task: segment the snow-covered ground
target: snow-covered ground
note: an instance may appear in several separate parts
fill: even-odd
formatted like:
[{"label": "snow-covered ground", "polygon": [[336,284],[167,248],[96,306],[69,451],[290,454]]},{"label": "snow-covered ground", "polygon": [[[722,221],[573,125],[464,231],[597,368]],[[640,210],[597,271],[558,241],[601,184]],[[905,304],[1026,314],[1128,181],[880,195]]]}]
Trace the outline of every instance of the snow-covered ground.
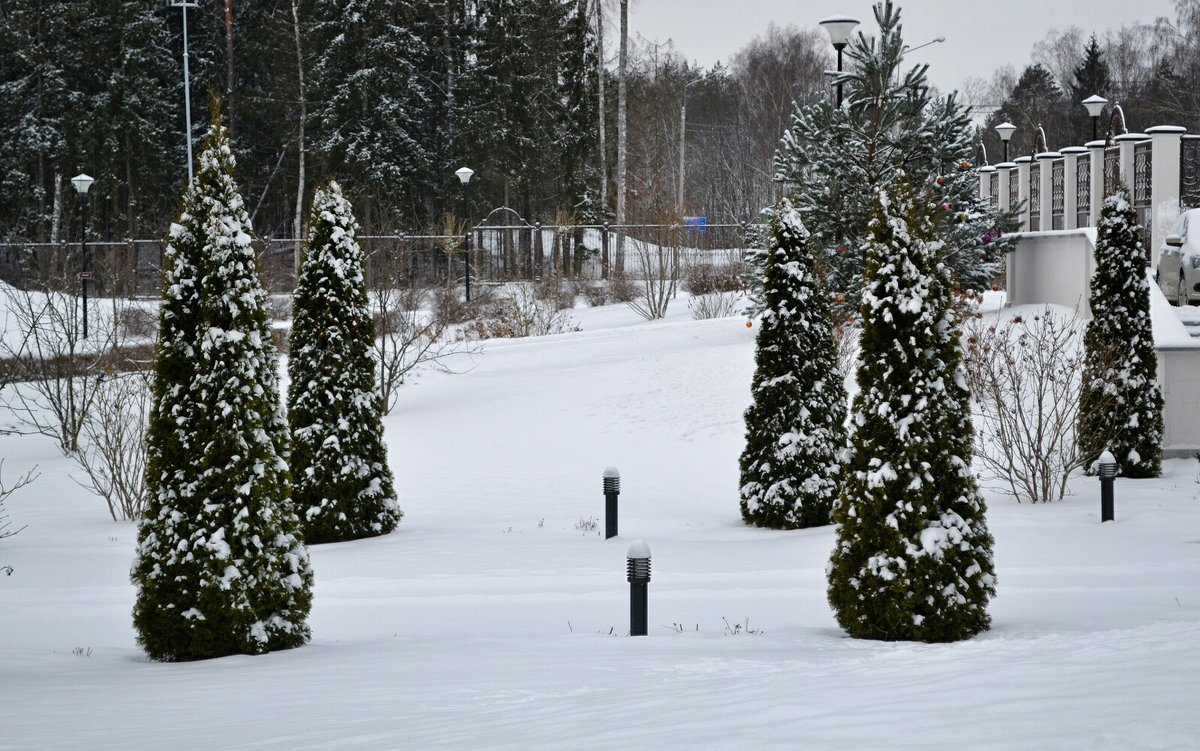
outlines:
[{"label": "snow-covered ground", "polygon": [[[1,436],[6,479],[37,463],[43,476],[10,499],[7,510],[20,535],[0,542],[0,562],[16,569],[0,581],[0,749],[1087,749],[1200,748],[1200,468],[1195,460],[1168,460],[1161,480],[1116,482],[1116,523],[1100,524],[1097,480],[1077,477],[1067,501],[1036,507],[988,492],[999,582],[991,632],[960,644],[875,643],[848,639],[837,629],[825,599],[825,567],[834,539],[831,527],[786,533],[747,529],[739,519],[736,484],[756,333],[740,318],[692,322],[682,299],[665,322],[645,323],[623,305],[574,311],[582,332],[538,339],[489,342],[460,375],[427,374],[406,389],[385,424],[405,520],[385,538],[313,548],[316,590],[312,645],[287,652],[182,664],[150,664],[136,647],[130,622],[134,527],[109,521],[104,504],[71,481],[72,467],[46,438]],[[639,537],[653,551],[649,638],[629,638],[625,551]],[[611,464],[622,473],[620,538],[603,541],[602,473]]]}]

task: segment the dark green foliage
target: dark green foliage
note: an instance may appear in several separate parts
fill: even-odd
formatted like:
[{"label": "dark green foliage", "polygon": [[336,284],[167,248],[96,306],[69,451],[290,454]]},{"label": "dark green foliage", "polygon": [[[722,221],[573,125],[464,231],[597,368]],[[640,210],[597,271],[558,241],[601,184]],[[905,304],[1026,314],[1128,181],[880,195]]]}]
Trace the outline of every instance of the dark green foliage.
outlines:
[{"label": "dark green foliage", "polygon": [[851,409],[850,453],[841,495],[832,514],[839,531],[830,566],[828,596],[839,624],[852,636],[861,638],[942,642],[964,639],[989,628],[987,604],[995,592],[992,541],[985,519],[985,504],[970,470],[972,435],[968,393],[964,384],[949,270],[939,259],[937,217],[942,201],[933,186],[915,193],[902,179],[891,194],[880,192],[872,214],[862,309],[859,388]]},{"label": "dark green foliage", "polygon": [[305,541],[309,544],[350,540],[384,534],[394,530],[402,515],[396,503],[393,478],[387,462],[379,400],[375,392],[374,330],[363,273],[364,256],[356,240],[357,228],[351,207],[335,181],[318,191],[313,203],[306,257],[294,298],[294,316],[289,348],[288,417],[293,439],[292,468],[294,483],[293,500],[302,520]]},{"label": "dark green foliage", "polygon": [[876,190],[890,188],[899,170],[921,181],[941,176],[943,183],[941,196],[951,209],[935,219],[946,243],[939,253],[963,289],[988,289],[1003,267],[1002,253],[1008,241],[995,241],[997,225],[1006,230],[1016,225],[1012,216],[1000,216],[979,196],[978,177],[970,168],[978,145],[967,108],[952,94],[941,99],[930,94],[926,65],[902,66],[903,44],[899,11],[888,1],[874,6],[880,30],[878,39],[857,35],[846,50],[849,61],[843,80],[845,106],[839,110],[829,102],[798,108],[775,156],[776,180],[789,182],[797,206],[825,263],[831,288],[846,295],[847,307],[852,311],[862,288],[867,227]]},{"label": "dark green foliage", "polygon": [[757,338],[756,367],[752,387],[754,402],[746,411],[746,446],[740,458],[740,505],[745,523],[779,530],[828,525],[830,510],[839,490],[839,455],[845,443],[846,394],[837,365],[830,294],[807,242],[808,235],[797,212],[785,198],[771,217],[769,246],[763,263],[765,308]]},{"label": "dark green foliage", "polygon": [[1140,227],[1124,186],[1105,199],[1102,209],[1095,252],[1096,268],[1091,280],[1090,304],[1093,316],[1083,337],[1087,360],[1079,409],[1078,444],[1086,467],[1091,470],[1102,450],[1109,449],[1117,459],[1120,475],[1136,478],[1156,477],[1161,474],[1163,430],[1163,397],[1157,379],[1157,359],[1152,335],[1147,260],[1140,241]]},{"label": "dark green foliage", "polygon": [[233,178],[233,160],[226,133],[214,115],[214,125],[200,155],[196,180],[186,193],[180,221],[171,228],[164,253],[165,272],[151,415],[147,441],[147,511],[138,531],[138,549],[132,575],[137,592],[133,615],[138,641],[153,660],[191,660],[241,653],[254,654],[301,645],[307,641],[312,579],[307,553],[296,536],[299,525],[290,501],[287,430],[277,383],[277,360],[265,312],[266,296],[258,280],[248,218]]}]

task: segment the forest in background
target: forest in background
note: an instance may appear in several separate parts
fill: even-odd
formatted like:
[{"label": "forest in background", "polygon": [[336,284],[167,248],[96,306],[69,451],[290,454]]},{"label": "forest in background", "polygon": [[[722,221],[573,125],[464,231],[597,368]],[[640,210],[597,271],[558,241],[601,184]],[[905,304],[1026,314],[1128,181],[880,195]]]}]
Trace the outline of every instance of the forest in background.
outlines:
[{"label": "forest in background", "polygon": [[[461,210],[462,190],[453,170],[471,166],[469,219],[475,223],[491,208],[507,204],[530,221],[574,223],[612,220],[616,203],[618,3],[611,0],[261,0],[202,0],[188,15],[192,120],[197,143],[207,126],[209,98],[219,96],[239,162],[238,176],[258,234],[273,238],[296,237],[315,184],[333,177],[342,182],[367,233],[436,232]],[[0,241],[56,241],[79,237],[78,200],[67,180],[80,171],[94,176],[88,236],[101,240],[161,237],[176,214],[185,174],[181,9],[153,0],[0,0]],[[633,37],[628,46],[627,222],[656,222],[684,215],[706,215],[710,222],[754,220],[776,195],[771,159],[794,109],[829,96],[833,52],[822,29],[770,26],[724,65],[703,68],[687,62],[687,51]],[[1043,126],[1050,149],[1089,141],[1092,124],[1079,100],[1094,93],[1122,105],[1130,131],[1164,123],[1200,128],[1200,0],[1178,0],[1174,18],[1119,28],[1050,30],[1021,69],[1007,65],[987,80],[964,81],[963,94],[980,115],[982,140],[994,164],[1003,150],[991,126],[1007,119],[1017,125],[1009,156],[1031,153],[1036,126]]]}]

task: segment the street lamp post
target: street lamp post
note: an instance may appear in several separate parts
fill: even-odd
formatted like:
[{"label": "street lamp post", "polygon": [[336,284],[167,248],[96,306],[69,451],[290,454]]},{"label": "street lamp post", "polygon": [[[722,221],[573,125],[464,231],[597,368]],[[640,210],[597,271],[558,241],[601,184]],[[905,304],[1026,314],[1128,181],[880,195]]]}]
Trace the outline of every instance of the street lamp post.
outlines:
[{"label": "street lamp post", "polygon": [[82,270],[79,275],[81,285],[82,313],[82,334],[85,339],[88,335],[88,282],[91,277],[90,267],[87,250],[86,235],[88,220],[88,207],[87,194],[94,179],[83,172],[70,180],[80,198],[81,224],[81,240]]},{"label": "street lamp post", "polygon": [[468,210],[468,184],[474,173],[470,168],[462,167],[454,172],[462,184],[463,192],[463,221],[467,226],[464,232],[464,256],[465,278],[465,301],[470,302],[470,269],[469,242],[470,232],[467,218]]},{"label": "street lamp post", "polygon": [[843,50],[847,46],[850,35],[860,22],[856,19],[845,15],[835,15],[820,21],[820,25],[825,28],[837,53],[837,70],[839,77],[837,84],[837,97],[836,101],[838,109],[842,106],[843,96],[842,83],[840,79],[840,75],[843,69]]},{"label": "street lamp post", "polygon": [[192,130],[190,106],[190,89],[188,43],[187,9],[198,7],[197,3],[181,0],[171,6],[181,8],[183,39],[183,62],[185,109],[185,120],[188,162],[188,181],[189,187],[193,180],[193,163]]},{"label": "street lamp post", "polygon": [[687,91],[691,86],[705,80],[701,78],[686,83],[683,88],[681,106],[679,159],[677,201],[677,213],[681,218],[684,213],[685,159],[686,135]]},{"label": "street lamp post", "polygon": [[1003,143],[1004,153],[1004,162],[1007,163],[1009,159],[1008,148],[1010,140],[1017,127],[1007,121],[994,127]]},{"label": "street lamp post", "polygon": [[1093,128],[1093,141],[1098,140],[1098,122],[1106,105],[1108,104],[1108,100],[1098,95],[1093,95],[1080,102],[1087,109],[1088,113],[1092,120]]}]

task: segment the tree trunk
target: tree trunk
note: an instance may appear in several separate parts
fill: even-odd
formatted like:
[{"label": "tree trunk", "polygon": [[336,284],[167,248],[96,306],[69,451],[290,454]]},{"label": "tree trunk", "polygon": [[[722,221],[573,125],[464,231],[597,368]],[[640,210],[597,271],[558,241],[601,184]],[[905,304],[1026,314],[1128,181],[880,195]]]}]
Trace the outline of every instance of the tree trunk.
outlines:
[{"label": "tree trunk", "polygon": [[304,85],[303,60],[301,46],[301,38],[297,7],[297,2],[293,0],[291,6],[297,62],[298,90],[300,110],[298,144],[298,180],[295,213],[293,223],[293,233],[295,241],[294,266],[298,276],[301,260],[301,246],[305,180],[305,166],[306,148],[305,141],[306,105]]},{"label": "tree trunk", "polygon": [[235,89],[234,66],[233,27],[232,0],[224,0],[224,20],[226,41],[227,67],[227,80],[225,97],[226,101],[226,110],[228,116],[230,139],[234,137],[234,123],[235,117],[234,94]]},{"label": "tree trunk", "polygon": [[63,179],[61,174],[56,172],[54,179],[54,192],[53,211],[51,219],[50,243],[59,243],[60,226],[62,211],[62,185]]},{"label": "tree trunk", "polygon": [[[620,0],[620,46],[618,66],[617,161],[616,189],[617,193],[616,220],[617,225],[623,225],[626,221],[626,177],[627,97],[628,19],[628,0]],[[618,229],[617,239],[616,262],[617,272],[624,272],[624,230]]]},{"label": "tree trunk", "polygon": [[602,211],[608,211],[607,196],[606,131],[605,84],[605,64],[603,8],[604,0],[596,0],[595,11],[598,54],[597,59],[598,93],[598,126],[599,148],[600,186],[600,203]]}]

